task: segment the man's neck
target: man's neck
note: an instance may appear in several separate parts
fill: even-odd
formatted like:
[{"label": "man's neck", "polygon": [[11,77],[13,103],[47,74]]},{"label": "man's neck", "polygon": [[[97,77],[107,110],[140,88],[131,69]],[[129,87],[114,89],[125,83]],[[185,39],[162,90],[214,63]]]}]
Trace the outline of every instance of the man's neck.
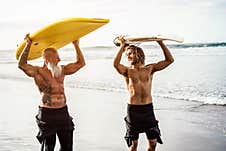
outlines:
[{"label": "man's neck", "polygon": [[132,65],[131,64],[131,68],[136,69],[138,69],[144,67],[144,64],[143,64],[139,62],[139,63]]}]

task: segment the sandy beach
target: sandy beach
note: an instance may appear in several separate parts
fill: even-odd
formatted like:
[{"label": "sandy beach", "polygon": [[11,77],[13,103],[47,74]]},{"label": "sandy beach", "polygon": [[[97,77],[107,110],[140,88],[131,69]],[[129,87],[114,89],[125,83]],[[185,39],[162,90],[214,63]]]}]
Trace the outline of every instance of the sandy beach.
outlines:
[{"label": "sandy beach", "polygon": [[[73,39],[80,39],[79,44],[87,64],[75,74],[65,77],[64,86],[69,112],[75,124],[73,151],[129,151],[124,137],[126,132],[124,117],[126,116],[127,102],[129,96],[126,86],[124,77],[117,73],[113,66],[113,62],[119,48],[113,43],[114,39],[120,35],[131,36],[148,36],[159,35],[180,37],[184,39],[183,44],[167,40],[163,40],[175,59],[172,65],[161,71],[154,74],[151,91],[153,98],[154,113],[159,123],[163,144],[157,144],[156,151],[226,151],[226,34],[224,30],[226,26],[226,0],[199,0],[195,1],[183,0],[147,0],[143,1],[133,0],[123,0],[119,1],[111,0],[56,0],[52,1],[44,0],[33,1],[29,0],[7,0],[0,3],[0,15],[0,95],[1,100],[0,109],[0,151],[40,151],[41,146],[36,138],[38,131],[36,120],[40,99],[40,93],[33,80],[18,68],[18,62],[15,55],[17,48],[29,32],[34,46],[40,47],[43,42],[51,47],[60,41],[50,42],[41,36],[40,42],[36,42],[34,35],[41,29],[57,21],[68,18],[81,18],[110,19],[109,23],[88,34]],[[156,40],[151,42],[133,43],[143,49],[145,54],[145,64],[155,63],[164,59],[164,54]],[[76,61],[76,56],[73,44],[69,43],[58,50],[59,55],[61,60],[59,64],[64,65]],[[145,134],[140,134],[138,147],[138,151],[146,151],[147,141]],[[29,64],[43,66],[43,58],[28,61]],[[120,63],[128,66],[127,58],[124,52]],[[80,31],[91,29],[87,27],[74,26]],[[60,145],[57,139],[55,151],[59,151]],[[49,39],[56,30],[46,35]],[[59,33],[62,37],[65,33]]]},{"label": "sandy beach", "polygon": [[[127,94],[122,92],[114,92],[98,90],[75,88],[66,88],[66,93],[68,97],[68,104],[71,115],[73,116],[76,127],[74,134],[74,150],[85,150],[104,151],[109,150],[113,151],[120,150],[128,150],[124,140],[125,128],[123,118],[126,112],[126,106]],[[208,110],[205,110],[206,106],[196,102],[177,101],[168,99],[155,98],[154,105],[156,116],[160,123],[160,127],[164,144],[156,146],[158,151],[172,151],[176,150],[191,151],[199,151],[203,150],[208,151],[224,151],[226,147],[226,137],[222,134],[223,130],[216,127],[207,126],[204,122],[208,121],[210,125],[216,121],[220,122],[216,118],[220,119],[222,117],[215,117],[215,111],[222,112],[222,116],[226,115],[225,107],[219,106],[213,106],[207,105]],[[35,137],[38,130],[36,125],[34,116],[36,115],[39,99],[39,95],[34,87],[34,83],[30,81],[23,82],[17,81],[12,82],[8,80],[2,80],[0,82],[5,84],[0,86],[0,90],[6,92],[10,91],[7,95],[3,93],[4,103],[0,108],[1,114],[1,125],[0,129],[1,151],[12,150],[39,150],[39,144]],[[140,134],[139,150],[145,150],[147,144],[145,134]],[[209,109],[212,108],[212,114]]]},{"label": "sandy beach", "polygon": [[[214,48],[210,47],[209,49],[186,48],[172,51],[176,61],[172,66],[154,76],[153,87],[153,99],[155,114],[158,120],[162,135],[163,145],[157,144],[157,151],[225,151],[226,145],[226,123],[225,119],[226,115],[225,105],[225,60],[226,52],[224,47]],[[117,74],[112,65],[113,59],[116,52],[114,47],[107,48],[92,48],[84,51],[85,57],[87,61],[87,65],[74,75],[66,77],[65,82],[65,92],[70,113],[73,118],[75,124],[74,139],[74,150],[84,151],[88,150],[99,151],[111,151],[128,150],[124,137],[125,133],[125,127],[124,118],[126,115],[126,109],[128,96],[123,77]],[[36,137],[38,130],[35,119],[38,109],[40,94],[32,79],[28,77],[21,71],[17,67],[17,62],[14,58],[14,51],[3,51],[2,58],[0,64],[0,87],[2,102],[0,108],[0,151],[12,151],[16,150],[21,151],[39,151],[40,145]],[[147,51],[147,62],[160,60],[162,55],[158,50]],[[62,51],[62,64],[66,64],[74,59],[74,51]],[[138,150],[142,151],[146,150],[147,143],[145,134],[140,135]],[[35,64],[42,65],[42,61],[38,60],[30,63]],[[57,140],[56,151],[60,148]],[[211,65],[216,62],[215,66]]]}]

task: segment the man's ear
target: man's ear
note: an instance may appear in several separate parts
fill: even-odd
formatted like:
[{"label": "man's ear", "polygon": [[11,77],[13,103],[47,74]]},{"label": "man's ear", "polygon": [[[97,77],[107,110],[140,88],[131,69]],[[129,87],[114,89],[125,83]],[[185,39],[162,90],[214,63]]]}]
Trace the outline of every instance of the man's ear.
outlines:
[{"label": "man's ear", "polygon": [[48,57],[47,56],[43,56],[43,58],[46,65],[49,61]]}]

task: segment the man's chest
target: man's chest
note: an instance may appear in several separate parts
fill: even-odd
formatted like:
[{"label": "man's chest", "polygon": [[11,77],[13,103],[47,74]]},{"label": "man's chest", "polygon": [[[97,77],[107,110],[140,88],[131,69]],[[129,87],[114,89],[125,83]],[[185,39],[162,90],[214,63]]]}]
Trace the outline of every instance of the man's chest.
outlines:
[{"label": "man's chest", "polygon": [[135,70],[133,69],[134,70],[129,70],[128,75],[128,82],[131,83],[135,84],[138,83],[146,83],[150,81],[151,79],[152,81],[152,75],[149,73],[151,72],[146,69]]}]

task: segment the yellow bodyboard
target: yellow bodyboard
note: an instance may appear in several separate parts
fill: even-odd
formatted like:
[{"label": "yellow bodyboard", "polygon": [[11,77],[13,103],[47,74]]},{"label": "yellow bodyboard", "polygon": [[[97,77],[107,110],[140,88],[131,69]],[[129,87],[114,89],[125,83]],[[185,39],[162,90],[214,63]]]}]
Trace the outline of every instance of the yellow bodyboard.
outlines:
[{"label": "yellow bodyboard", "polygon": [[[78,39],[91,32],[108,23],[110,19],[89,18],[68,18],[56,22],[46,26],[45,27],[30,35],[31,41],[32,39],[32,44],[30,50],[28,58],[28,60],[31,60],[42,57],[42,52],[47,48],[53,48],[58,49],[68,44],[73,41]],[[16,51],[16,59],[18,60],[27,42],[23,41],[18,47]]]}]

